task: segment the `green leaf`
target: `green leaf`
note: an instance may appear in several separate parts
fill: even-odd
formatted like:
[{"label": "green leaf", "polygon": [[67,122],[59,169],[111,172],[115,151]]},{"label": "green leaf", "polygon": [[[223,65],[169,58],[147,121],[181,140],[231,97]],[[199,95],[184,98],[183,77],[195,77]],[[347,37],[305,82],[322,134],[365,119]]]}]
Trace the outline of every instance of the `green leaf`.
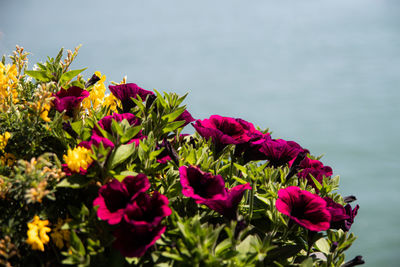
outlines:
[{"label": "green leaf", "polygon": [[315,179],[311,173],[310,176],[312,179],[317,189],[320,190],[322,189],[322,185],[318,182],[319,181]]},{"label": "green leaf", "polygon": [[25,74],[26,74],[33,78],[37,81],[46,82],[50,82],[52,80],[52,76],[46,71],[42,70],[34,71],[25,70]]},{"label": "green leaf", "polygon": [[121,143],[125,143],[130,140],[139,133],[142,128],[142,126],[140,125],[138,126],[132,127],[127,130],[121,138]]},{"label": "green leaf", "polygon": [[66,178],[65,178],[60,182],[58,183],[56,187],[64,187],[73,188],[75,189],[84,187],[91,181],[86,178],[87,177],[79,176],[70,176]]},{"label": "green leaf", "polygon": [[111,127],[113,132],[119,134],[117,135],[122,136],[124,133],[122,128],[116,120],[112,119],[111,122]]},{"label": "green leaf", "polygon": [[87,69],[88,68],[83,68],[85,69],[73,70],[69,71],[63,74],[62,75],[59,82],[61,85],[65,85],[64,84],[72,79],[83,71]]},{"label": "green leaf", "polygon": [[182,114],[186,109],[186,107],[181,107],[177,109],[171,113],[167,114],[163,116],[162,115],[162,120],[167,120],[168,122],[172,122]]},{"label": "green leaf", "polygon": [[112,159],[111,160],[111,169],[115,168],[118,165],[123,162],[132,155],[135,151],[135,144],[134,142],[129,144],[119,146],[116,150],[114,155]]},{"label": "green leaf", "polygon": [[313,262],[312,258],[308,258],[304,260],[300,265],[300,267],[313,267]]},{"label": "green leaf", "polygon": [[330,247],[329,244],[325,238],[320,238],[319,240],[315,242],[315,246],[322,252],[328,255],[330,251]]},{"label": "green leaf", "polygon": [[84,246],[82,242],[78,236],[75,232],[76,231],[71,231],[71,246],[77,250],[80,255],[85,255],[86,253]]}]

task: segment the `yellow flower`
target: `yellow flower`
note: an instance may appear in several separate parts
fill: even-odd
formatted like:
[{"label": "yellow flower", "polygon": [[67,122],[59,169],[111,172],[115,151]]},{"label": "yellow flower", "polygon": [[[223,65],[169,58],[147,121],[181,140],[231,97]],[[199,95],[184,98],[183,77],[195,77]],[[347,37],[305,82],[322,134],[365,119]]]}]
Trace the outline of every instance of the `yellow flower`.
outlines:
[{"label": "yellow flower", "polygon": [[11,135],[9,132],[5,132],[4,134],[0,135],[0,152],[4,152],[4,148],[5,148]]},{"label": "yellow flower", "polygon": [[40,110],[40,102],[36,103],[38,104],[38,108],[40,111],[40,118],[42,118],[45,122],[49,122],[51,121],[49,117],[48,119],[48,111],[49,113],[51,106],[50,108],[50,104],[47,103],[43,105],[43,106]]},{"label": "yellow flower", "polygon": [[52,234],[51,232],[51,237],[56,246],[60,249],[61,249],[65,246],[64,245],[68,247],[69,246],[70,238],[70,234],[69,230],[65,230],[61,229],[64,224],[65,223],[71,221],[71,219],[61,220],[63,219],[58,218],[58,222],[57,223],[53,229]]},{"label": "yellow flower", "polygon": [[50,227],[45,227],[49,224],[49,220],[40,220],[40,218],[36,215],[35,214],[33,221],[33,222],[27,224],[29,229],[28,228],[27,235],[28,237],[26,241],[31,246],[33,250],[39,250],[44,251],[44,244],[48,243],[50,239],[47,233],[51,231]]},{"label": "yellow flower", "polygon": [[16,65],[11,65],[7,64],[5,67],[4,64],[0,62],[0,107],[4,110],[8,109],[7,102],[8,98],[11,94],[13,101],[14,104],[18,102],[18,91],[15,89],[18,81],[18,73]]},{"label": "yellow flower", "polygon": [[101,74],[98,70],[97,72],[96,70],[95,75],[99,77],[100,79],[91,89],[89,97],[85,98],[82,103],[83,108],[87,109],[91,114],[90,106],[94,109],[95,109],[102,105],[106,89],[104,83],[106,79],[106,76]]},{"label": "yellow flower", "polygon": [[64,160],[67,164],[69,169],[74,172],[80,172],[80,168],[86,170],[88,167],[93,161],[89,154],[89,150],[83,147],[77,147],[72,150],[68,149],[67,155],[63,156]]},{"label": "yellow flower", "polygon": [[118,103],[119,100],[112,94],[108,95],[108,96],[104,98],[103,106],[108,106],[110,107],[110,111],[114,112],[117,111],[117,107]]}]

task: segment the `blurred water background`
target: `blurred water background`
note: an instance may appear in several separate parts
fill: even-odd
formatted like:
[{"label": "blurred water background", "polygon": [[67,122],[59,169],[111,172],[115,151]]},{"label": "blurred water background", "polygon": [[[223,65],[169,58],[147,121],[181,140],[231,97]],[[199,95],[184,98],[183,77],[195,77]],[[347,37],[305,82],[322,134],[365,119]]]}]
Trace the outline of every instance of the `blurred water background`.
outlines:
[{"label": "blurred water background", "polygon": [[398,266],[400,246],[400,193],[400,157],[398,151],[400,147],[400,92],[400,2],[396,0],[339,0],[267,1],[263,0],[243,1],[236,0],[222,1],[149,0],[145,1],[56,1],[52,0],[34,1],[14,1],[0,0],[0,54],[10,54],[17,43],[30,52],[30,68],[36,61],[45,61],[47,55],[55,56],[61,47],[72,49],[79,44],[83,44],[73,68],[89,67],[85,74],[87,78],[97,69],[107,76],[107,81],[120,81],[125,74],[130,82],[134,82],[144,88],[189,93],[186,102],[194,118],[203,119],[213,114],[243,118],[261,127],[273,129],[273,136],[296,141],[316,155],[325,154],[322,161],[333,168],[335,174],[341,175],[341,195],[355,194],[361,207],[351,230],[359,237],[347,254],[347,259],[363,254],[367,266]]}]

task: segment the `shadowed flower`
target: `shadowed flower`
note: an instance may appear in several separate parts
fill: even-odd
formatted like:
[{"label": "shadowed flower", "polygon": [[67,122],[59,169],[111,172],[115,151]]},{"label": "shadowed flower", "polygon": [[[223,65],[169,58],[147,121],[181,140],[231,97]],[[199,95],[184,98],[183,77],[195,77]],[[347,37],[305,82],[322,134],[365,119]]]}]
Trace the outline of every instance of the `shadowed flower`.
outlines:
[{"label": "shadowed flower", "polygon": [[193,198],[198,204],[203,204],[216,211],[229,219],[236,219],[237,215],[236,212],[245,190],[253,188],[248,184],[237,185],[229,190],[225,188],[225,183],[221,175],[217,175],[215,176],[210,173],[203,172],[198,167],[192,166],[187,167],[182,165],[179,169],[183,195]]},{"label": "shadowed flower", "polygon": [[110,85],[109,88],[112,93],[115,97],[121,101],[123,109],[124,114],[125,113],[129,112],[131,108],[135,106],[135,105],[131,98],[137,99],[137,95],[139,95],[142,100],[145,100],[147,95],[154,95],[154,93],[150,91],[141,88],[135,84],[133,83],[129,83],[127,84],[123,84],[112,86],[114,85]]},{"label": "shadowed flower", "polygon": [[136,176],[128,176],[121,182],[115,179],[108,183],[102,186],[99,190],[99,194],[97,198],[93,201],[93,206],[99,206],[97,214],[100,219],[108,221],[109,224],[118,224],[123,217],[124,211],[128,203],[139,195],[140,193],[145,191],[150,188],[150,184],[147,177],[143,174],[139,174]]},{"label": "shadowed flower", "polygon": [[273,167],[278,167],[286,164],[290,161],[296,158],[299,153],[305,151],[309,151],[304,149],[300,145],[293,141],[286,141],[282,139],[274,139],[263,143],[261,149],[260,147],[260,152],[264,153],[267,159]]},{"label": "shadowed flower", "polygon": [[341,229],[344,231],[349,231],[354,221],[354,219],[357,214],[359,208],[358,204],[353,210],[350,204],[347,204],[344,208],[341,204],[334,202],[331,198],[327,197],[324,197],[324,201],[325,200],[327,204],[327,208],[331,215],[331,223],[330,228],[333,229]]},{"label": "shadowed flower", "polygon": [[260,131],[256,131],[249,134],[250,138],[250,139],[247,143],[238,144],[235,149],[235,155],[237,156],[241,156],[243,159],[245,164],[246,163],[250,161],[262,160],[266,160],[267,156],[263,153],[260,150],[265,142],[270,141],[271,137],[269,133],[264,134]]},{"label": "shadowed flower", "polygon": [[278,191],[278,198],[276,201],[276,207],[278,211],[290,217],[294,221],[300,225],[312,231],[322,231],[330,228],[331,215],[327,208],[327,204],[325,200],[320,197],[305,190],[301,190],[299,187],[293,186],[288,187]]},{"label": "shadowed flower", "polygon": [[298,167],[298,169],[303,169],[297,175],[297,176],[307,180],[308,184],[315,188],[316,189],[315,183],[311,177],[311,175],[320,183],[322,184],[323,176],[328,177],[332,176],[333,172],[332,173],[332,168],[328,166],[324,166],[323,163],[318,160],[314,160],[307,157],[305,157],[300,163]]},{"label": "shadowed flower", "polygon": [[165,196],[155,191],[151,197],[145,193],[140,193],[137,197],[127,204],[124,214],[124,218],[127,223],[135,227],[146,227],[150,230],[157,227],[160,223],[163,218],[167,216],[171,215],[171,210],[168,206],[169,201]]},{"label": "shadowed flower", "polygon": [[65,111],[65,114],[69,116],[69,117],[73,117],[75,111],[79,106],[83,100],[84,99],[89,96],[89,92],[76,86],[72,86],[66,90],[65,89],[61,89],[60,91],[55,94],[55,99],[53,100],[53,104],[57,111],[61,112]]},{"label": "shadowed flower", "polygon": [[52,230],[46,225],[50,224],[48,220],[46,220],[41,221],[39,217],[35,215],[33,221],[29,223],[28,224],[28,229],[27,233],[28,239],[25,241],[31,246],[33,250],[39,250],[44,251],[44,244],[47,244],[50,240],[49,236],[46,234]]},{"label": "shadowed flower", "polygon": [[251,139],[250,134],[256,131],[253,124],[241,119],[228,117],[224,117],[217,115],[213,115],[208,119],[200,120],[196,120],[193,126],[200,135],[206,139],[212,138],[212,142],[214,143],[216,153],[219,153],[226,145],[233,144],[239,144],[247,142]]},{"label": "shadowed flower", "polygon": [[166,227],[161,224],[151,230],[146,227],[134,227],[124,222],[114,231],[115,240],[113,244],[114,248],[120,251],[121,254],[125,257],[139,257],[143,256],[148,249],[153,246],[165,231]]}]

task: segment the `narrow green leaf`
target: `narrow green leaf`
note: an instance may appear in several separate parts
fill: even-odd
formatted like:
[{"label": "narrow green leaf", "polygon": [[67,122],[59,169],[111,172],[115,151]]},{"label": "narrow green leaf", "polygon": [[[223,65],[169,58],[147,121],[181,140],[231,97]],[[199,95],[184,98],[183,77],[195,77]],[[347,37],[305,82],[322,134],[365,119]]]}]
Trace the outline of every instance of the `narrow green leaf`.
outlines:
[{"label": "narrow green leaf", "polygon": [[84,246],[82,242],[78,236],[75,232],[76,231],[71,231],[71,246],[77,250],[80,255],[85,255],[86,253]]},{"label": "narrow green leaf", "polygon": [[163,134],[171,132],[175,130],[181,126],[186,122],[184,121],[175,121],[177,122],[172,122],[167,124],[166,127],[163,128],[162,132]]},{"label": "narrow green leaf", "polygon": [[184,107],[181,107],[177,109],[171,113],[167,114],[163,116],[162,115],[162,120],[167,120],[168,122],[172,122],[182,114],[186,109],[186,107],[182,106]]},{"label": "narrow green leaf", "polygon": [[83,68],[85,69],[73,70],[69,71],[63,74],[62,75],[59,82],[60,82],[61,86],[62,85],[71,80],[76,76],[88,68]]},{"label": "narrow green leaf", "polygon": [[138,126],[132,127],[128,129],[120,139],[121,143],[125,143],[132,139],[134,137],[139,133],[142,128],[142,126],[140,125]]}]

